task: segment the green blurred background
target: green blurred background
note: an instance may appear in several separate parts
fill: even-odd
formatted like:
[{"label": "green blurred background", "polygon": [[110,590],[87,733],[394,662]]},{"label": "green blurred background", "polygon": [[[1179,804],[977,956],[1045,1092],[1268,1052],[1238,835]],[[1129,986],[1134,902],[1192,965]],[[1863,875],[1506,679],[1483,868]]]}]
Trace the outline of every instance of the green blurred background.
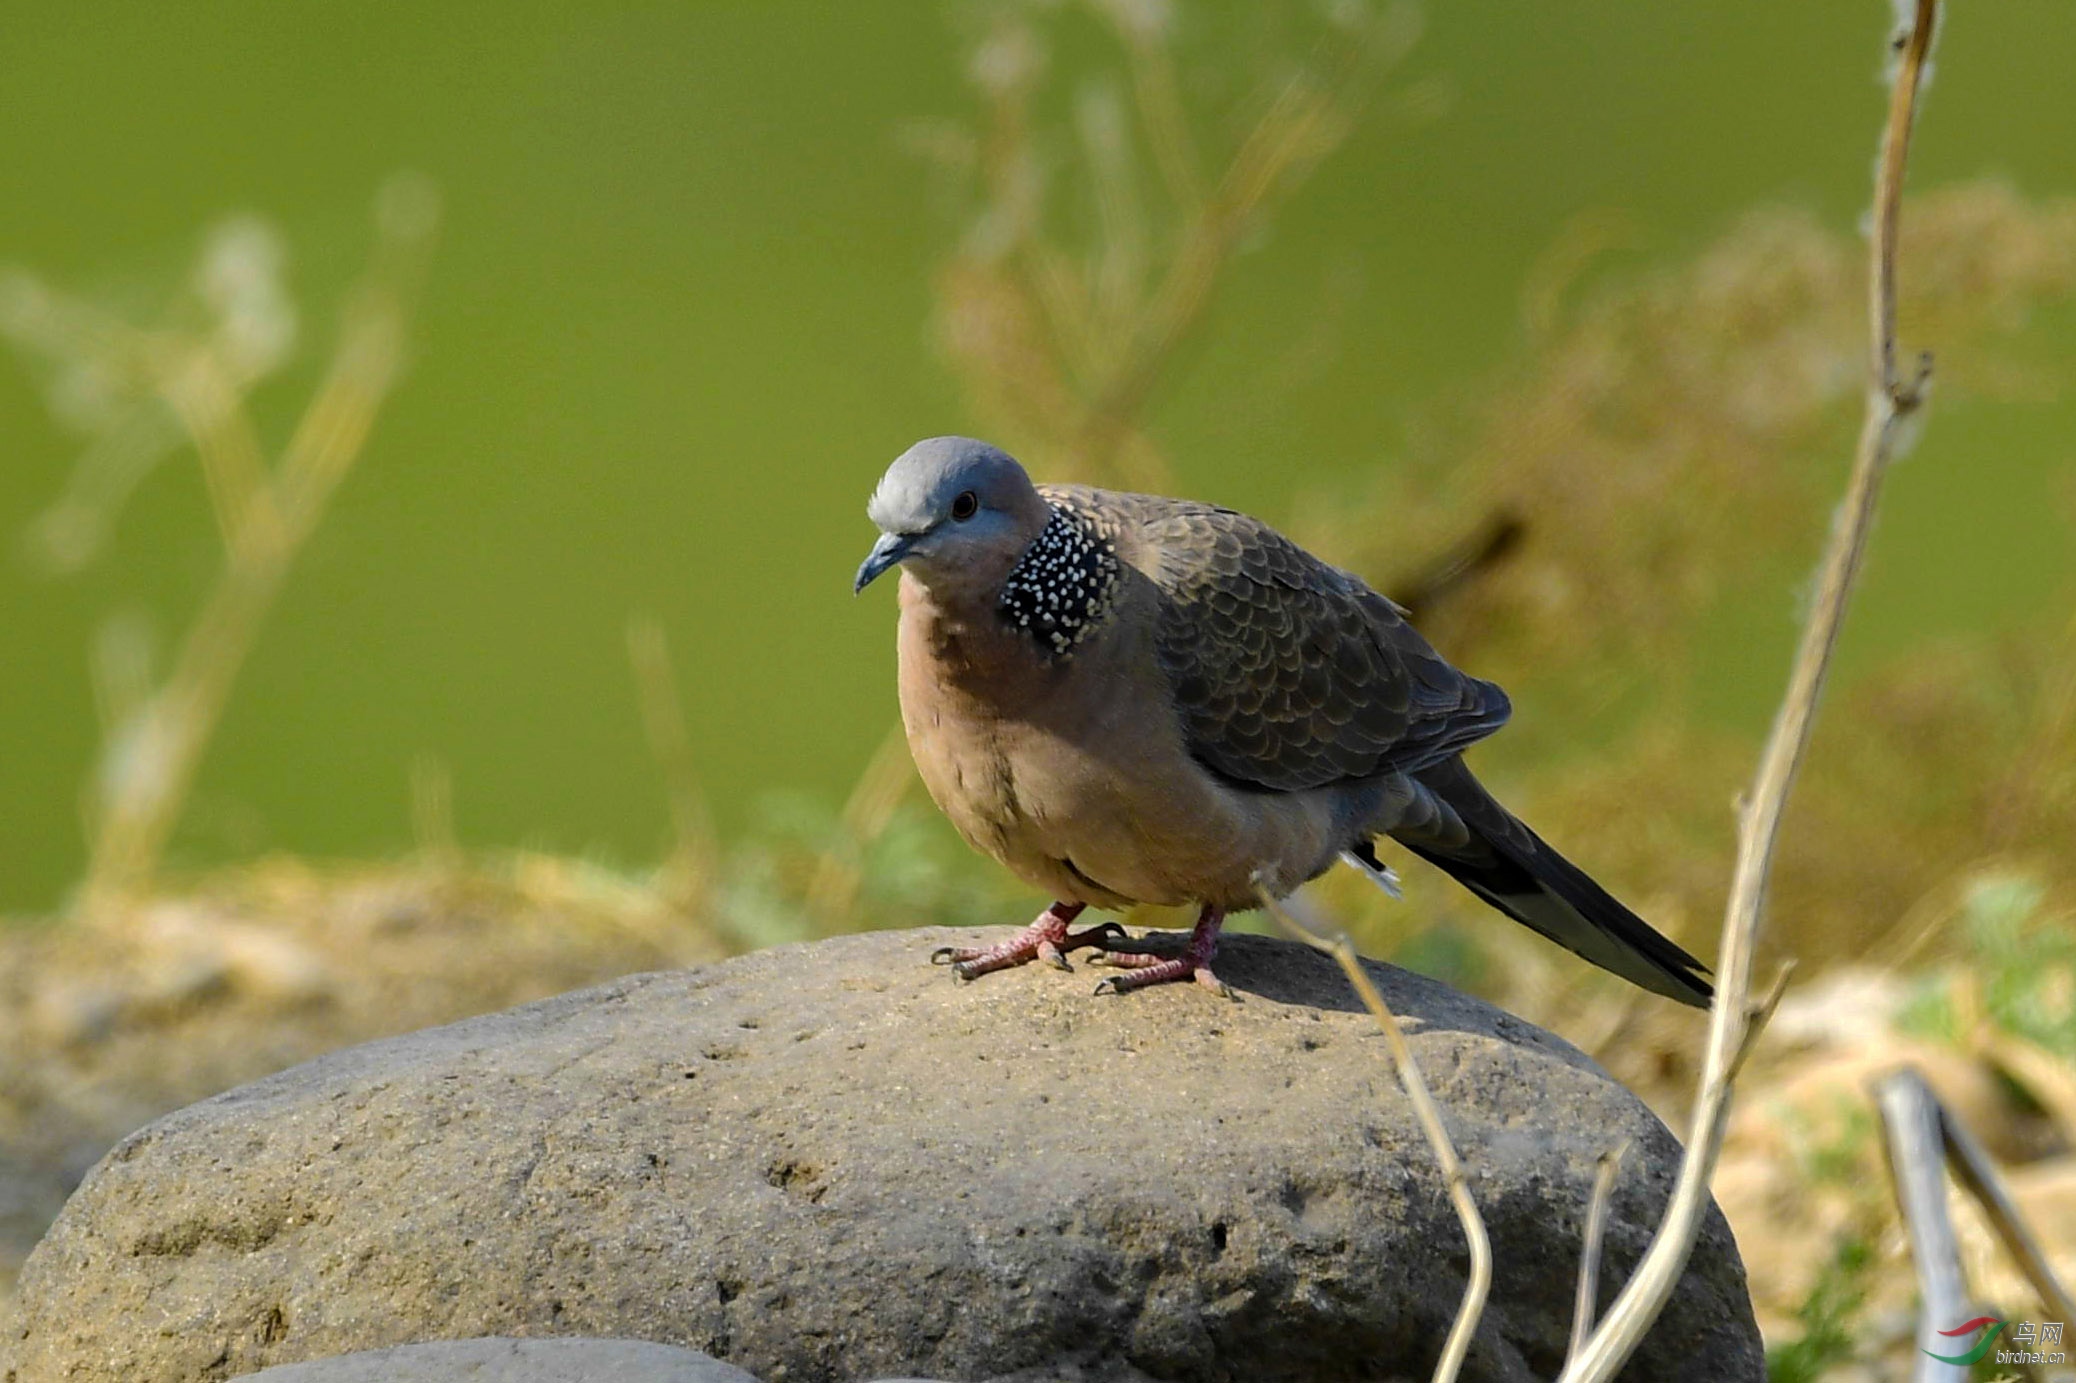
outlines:
[{"label": "green blurred background", "polygon": [[[319,856],[387,855],[411,847],[410,765],[429,756],[447,766],[463,845],[523,844],[643,862],[666,848],[664,801],[627,666],[628,616],[652,613],[671,638],[698,772],[727,836],[774,790],[841,799],[894,719],[890,598],[847,588],[870,534],[861,505],[881,467],[917,436],[982,428],[931,337],[932,274],[961,235],[963,207],[902,136],[916,122],[969,112],[955,7],[756,2],[663,5],[12,5],[0,49],[0,261],[144,314],[182,282],[207,225],[248,210],[281,228],[304,321],[294,365],[255,399],[270,443],[290,428],[330,348],[332,306],[366,260],[372,191],[400,167],[431,176],[446,212],[404,379],[261,635],[205,760],[170,859],[200,865],[275,848]],[[1147,414],[1185,491],[1284,519],[1300,492],[1397,462],[1423,419],[1461,403],[1524,351],[1523,294],[1576,226],[1617,226],[1596,275],[1687,258],[1755,203],[1799,205],[1841,230],[1861,215],[1878,112],[1879,3],[1706,6],[1611,0],[1594,5],[1438,4],[1345,143],[1247,247]],[[16,541],[61,491],[80,443],[53,420],[31,370],[0,367],[0,667],[0,912],[48,909],[81,873],[80,792],[98,748],[87,654],[101,620],[132,611],[174,639],[222,557],[191,459],[160,465],[128,506],[102,560],[73,576],[39,573]],[[1940,400],[1923,446],[1897,474],[1846,649],[1848,675],[1938,634],[2037,624],[2067,601],[2072,406],[2040,389],[2016,398]],[[2035,197],[2076,191],[2076,31],[2065,0],[1955,4],[1912,171],[1914,187],[1995,174]],[[1792,572],[1732,593],[1695,676],[1699,714],[1744,729],[1770,709],[1795,630]],[[1258,5],[1179,6],[1176,49],[1191,103],[1215,111],[1260,41]],[[2076,319],[2060,306],[2033,325],[2031,354],[2063,378],[2076,360]],[[1055,60],[1068,88],[1102,45],[1069,27]]]}]

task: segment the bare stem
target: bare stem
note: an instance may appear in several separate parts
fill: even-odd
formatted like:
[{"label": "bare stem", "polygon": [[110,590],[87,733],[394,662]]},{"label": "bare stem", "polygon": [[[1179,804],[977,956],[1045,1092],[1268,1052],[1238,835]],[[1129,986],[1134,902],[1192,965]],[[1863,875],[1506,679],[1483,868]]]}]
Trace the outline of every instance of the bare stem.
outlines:
[{"label": "bare stem", "polygon": [[1276,900],[1257,882],[1256,890],[1266,910],[1288,934],[1329,954],[1339,963],[1350,983],[1386,1037],[1390,1053],[1417,1118],[1439,1162],[1447,1190],[1468,1241],[1471,1271],[1459,1309],[1432,1376],[1433,1383],[1452,1383],[1461,1368],[1483,1312],[1492,1281],[1492,1259],[1489,1239],[1463,1167],[1401,1026],[1361,964],[1358,953],[1344,931],[1327,932],[1299,921],[1294,914],[1301,907],[1296,899]]},{"label": "bare stem", "polygon": [[114,727],[105,754],[103,791],[81,903],[90,915],[138,889],[151,878],[244,662],[289,573],[296,551],[318,524],[334,491],[358,455],[398,369],[408,292],[430,244],[432,214],[429,207],[417,218],[382,217],[375,265],[349,308],[327,376],[272,473],[262,468],[241,409],[204,374],[193,377],[212,388],[183,397],[178,411],[192,432],[223,525],[225,564],[181,644],[168,678],[125,725]]},{"label": "bare stem", "polygon": [[453,871],[460,859],[460,850],[454,824],[452,772],[443,761],[430,753],[415,756],[410,768],[411,803],[414,834],[421,858],[434,870]]},{"label": "bare stem", "polygon": [[275,519],[261,447],[242,399],[213,351],[203,350],[180,359],[161,388],[193,440],[216,515],[222,541],[233,562],[249,560],[251,545],[276,540]]},{"label": "bare stem", "polygon": [[809,913],[827,926],[839,928],[850,925],[863,880],[861,850],[879,837],[887,828],[916,781],[904,728],[897,722],[885,734],[856,783],[842,811],[840,838],[819,856],[804,899]]},{"label": "bare stem", "polygon": [[1130,60],[1133,90],[1141,121],[1172,201],[1187,214],[1193,214],[1203,199],[1204,191],[1196,153],[1179,93],[1179,84],[1168,47],[1153,36],[1133,26],[1118,26]]},{"label": "bare stem", "polygon": [[2036,1292],[2043,1306],[2062,1322],[2076,1319],[2076,1301],[2059,1277],[2001,1180],[1988,1153],[1953,1113],[1926,1086],[1926,1095],[1939,1110],[1941,1133],[1948,1161],[1961,1185],[1978,1201],[1991,1227]]},{"label": "bare stem", "polygon": [[1584,1227],[1572,1330],[1567,1354],[1574,1355],[1580,1351],[1592,1327],[1598,1299],[1598,1276],[1605,1230],[1614,1184],[1628,1146],[1627,1142],[1603,1153],[1599,1160]]},{"label": "bare stem", "polygon": [[1166,275],[1131,325],[1121,360],[1096,389],[1074,448],[1084,463],[1099,468],[1115,458],[1123,437],[1130,432],[1176,348],[1202,315],[1242,233],[1260,211],[1288,189],[1336,141],[1344,113],[1332,98],[1305,81],[1288,83],[1236,153],[1215,192],[1193,215]]},{"label": "bare stem", "polygon": [[1664,1220],[1643,1259],[1601,1325],[1568,1360],[1560,1383],[1592,1383],[1613,1378],[1655,1321],[1679,1280],[1709,1204],[1709,1182],[1727,1130],[1733,1079],[1764,1012],[1748,1001],[1772,858],[1787,797],[1804,753],[1849,598],[1863,558],[1883,477],[1901,442],[1903,429],[1923,403],[1929,360],[1906,381],[1896,372],[1895,265],[1902,185],[1920,90],[1937,20],[1938,0],[1916,0],[1911,25],[1900,39],[1877,172],[1870,263],[1870,367],[1865,417],[1843,503],[1836,514],[1819,573],[1816,596],[1798,647],[1788,685],[1739,820],[1738,850],[1717,960],[1717,985],[1702,1076],[1686,1153]]},{"label": "bare stem", "polygon": [[1943,1339],[1936,1333],[1942,1323],[1959,1325],[1970,1313],[1958,1242],[1948,1206],[1939,1105],[1920,1075],[1908,1068],[1885,1075],[1874,1088],[1899,1205],[1910,1243],[1920,1291],[1920,1320],[1915,1341],[1920,1348],[1912,1376],[1914,1383],[1960,1383],[1970,1374],[1967,1366],[1945,1362],[1934,1353],[1957,1354],[1971,1341]]},{"label": "bare stem", "polygon": [[642,615],[630,618],[627,629],[628,648],[645,731],[668,795],[675,846],[667,871],[672,902],[687,910],[696,905],[715,876],[718,852],[710,814],[694,765],[680,697],[663,625],[653,617]]}]

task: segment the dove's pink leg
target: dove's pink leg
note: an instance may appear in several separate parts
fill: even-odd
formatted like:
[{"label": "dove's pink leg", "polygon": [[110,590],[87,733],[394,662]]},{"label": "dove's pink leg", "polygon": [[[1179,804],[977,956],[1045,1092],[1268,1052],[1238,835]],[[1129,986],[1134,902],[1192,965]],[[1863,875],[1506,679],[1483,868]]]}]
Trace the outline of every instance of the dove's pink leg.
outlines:
[{"label": "dove's pink leg", "polygon": [[1022,932],[1007,941],[985,948],[940,948],[930,956],[932,964],[951,965],[957,978],[970,980],[987,973],[1041,959],[1061,970],[1072,970],[1063,953],[1084,946],[1108,947],[1112,940],[1125,937],[1124,929],[1117,922],[1106,922],[1077,933],[1069,933],[1069,923],[1085,909],[1086,904],[1055,902]]},{"label": "dove's pink leg", "polygon": [[1224,915],[1223,910],[1205,904],[1184,951],[1179,956],[1165,956],[1105,946],[1105,955],[1096,959],[1102,964],[1126,969],[1128,973],[1104,978],[1097,987],[1096,994],[1119,993],[1164,983],[1191,979],[1226,997],[1233,997],[1232,991],[1210,969]]}]

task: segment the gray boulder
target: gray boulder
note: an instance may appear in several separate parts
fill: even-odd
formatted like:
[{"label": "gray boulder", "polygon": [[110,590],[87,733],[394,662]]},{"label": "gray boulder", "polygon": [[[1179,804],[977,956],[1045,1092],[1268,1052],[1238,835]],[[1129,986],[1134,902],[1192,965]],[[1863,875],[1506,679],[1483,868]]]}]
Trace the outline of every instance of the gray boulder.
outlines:
[{"label": "gray boulder", "polygon": [[750,1374],[694,1351],[641,1341],[585,1338],[536,1340],[494,1337],[413,1344],[275,1367],[242,1376],[244,1383],[758,1383]]},{"label": "gray boulder", "polygon": [[[1242,934],[1227,939],[1219,971],[1244,997],[1229,1004],[1192,985],[1096,999],[1092,975],[1029,967],[963,986],[923,961],[933,947],[997,933],[932,930],[853,936],[758,953],[695,971],[642,975],[490,1016],[339,1052],[179,1111],[125,1140],[93,1171],[24,1267],[14,1383],[181,1383],[413,1340],[493,1335],[622,1337],[686,1345],[784,1383],[916,1373],[949,1378],[1256,1380],[1425,1379],[1459,1301],[1468,1255],[1430,1154],[1374,1028],[1329,960],[1299,946]],[[1465,1377],[1507,1383],[1553,1376],[1567,1337],[1580,1226],[1598,1155],[1629,1140],[1608,1226],[1604,1294],[1612,1300],[1660,1214],[1679,1157],[1676,1142],[1642,1104],[1573,1048],[1519,1020],[1418,976],[1372,965],[1445,1112],[1495,1242],[1496,1284]],[[1728,1226],[1712,1212],[1680,1288],[1627,1378],[1757,1381],[1763,1355]]]}]

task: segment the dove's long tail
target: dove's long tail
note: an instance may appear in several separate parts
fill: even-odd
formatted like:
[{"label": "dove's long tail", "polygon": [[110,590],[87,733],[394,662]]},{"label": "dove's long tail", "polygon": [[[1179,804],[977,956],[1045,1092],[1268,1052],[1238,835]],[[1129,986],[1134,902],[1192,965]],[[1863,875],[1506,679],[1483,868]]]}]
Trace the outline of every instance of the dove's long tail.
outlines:
[{"label": "dove's long tail", "polygon": [[1697,1007],[1706,1007],[1713,994],[1702,963],[1643,921],[1518,820],[1484,789],[1458,757],[1417,774],[1416,781],[1425,791],[1412,816],[1390,832],[1394,839],[1448,873],[1496,909],[1599,966],[1646,989]]}]

